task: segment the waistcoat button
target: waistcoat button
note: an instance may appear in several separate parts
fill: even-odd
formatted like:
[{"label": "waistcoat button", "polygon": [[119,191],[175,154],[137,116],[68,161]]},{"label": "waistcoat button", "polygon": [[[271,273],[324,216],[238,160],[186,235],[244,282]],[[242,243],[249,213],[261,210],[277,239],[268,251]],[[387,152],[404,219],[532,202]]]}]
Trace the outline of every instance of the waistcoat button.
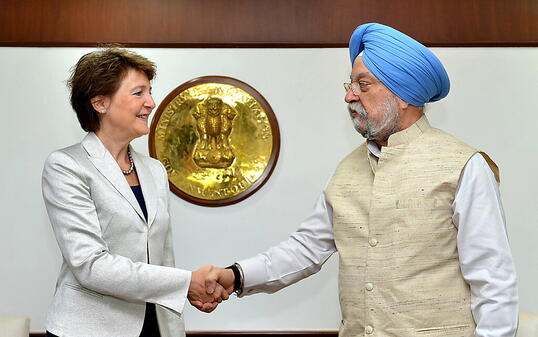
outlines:
[{"label": "waistcoat button", "polygon": [[369,241],[370,246],[374,247],[378,244],[378,240],[374,238],[371,238]]},{"label": "waistcoat button", "polygon": [[372,291],[374,287],[375,286],[371,283],[366,283],[365,288],[367,289],[365,290]]},{"label": "waistcoat button", "polygon": [[365,333],[368,334],[372,334],[374,330],[375,329],[371,326],[369,325],[365,327]]}]

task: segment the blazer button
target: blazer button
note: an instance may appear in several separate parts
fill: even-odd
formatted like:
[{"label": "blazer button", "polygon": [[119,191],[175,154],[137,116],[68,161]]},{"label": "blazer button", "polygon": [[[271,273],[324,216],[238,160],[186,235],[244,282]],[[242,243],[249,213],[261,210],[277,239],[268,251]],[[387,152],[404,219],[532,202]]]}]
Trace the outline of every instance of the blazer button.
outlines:
[{"label": "blazer button", "polygon": [[374,238],[371,238],[369,241],[370,246],[374,247],[378,244],[378,240]]},{"label": "blazer button", "polygon": [[367,291],[372,291],[374,287],[375,286],[371,283],[366,283],[365,287]]}]

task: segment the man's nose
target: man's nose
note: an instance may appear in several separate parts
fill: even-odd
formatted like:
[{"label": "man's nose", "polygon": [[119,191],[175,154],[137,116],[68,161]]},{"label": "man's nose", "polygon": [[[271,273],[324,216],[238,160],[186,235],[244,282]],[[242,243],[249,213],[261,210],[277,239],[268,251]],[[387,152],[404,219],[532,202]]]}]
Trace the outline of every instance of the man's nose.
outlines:
[{"label": "man's nose", "polygon": [[359,101],[359,96],[355,94],[351,88],[346,92],[344,99],[346,103],[350,103],[352,102]]}]

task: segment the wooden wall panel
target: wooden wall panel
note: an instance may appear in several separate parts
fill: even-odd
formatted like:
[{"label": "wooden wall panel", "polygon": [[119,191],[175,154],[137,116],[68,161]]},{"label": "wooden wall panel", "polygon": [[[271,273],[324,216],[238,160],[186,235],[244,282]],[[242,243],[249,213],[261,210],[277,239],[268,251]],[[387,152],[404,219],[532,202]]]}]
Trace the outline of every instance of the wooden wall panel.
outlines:
[{"label": "wooden wall panel", "polygon": [[150,0],[0,0],[0,46],[93,46],[99,43],[118,42],[127,46],[148,47],[345,47],[351,33],[357,25],[367,22],[381,22],[399,29],[430,46],[538,46],[538,0],[295,0]]}]

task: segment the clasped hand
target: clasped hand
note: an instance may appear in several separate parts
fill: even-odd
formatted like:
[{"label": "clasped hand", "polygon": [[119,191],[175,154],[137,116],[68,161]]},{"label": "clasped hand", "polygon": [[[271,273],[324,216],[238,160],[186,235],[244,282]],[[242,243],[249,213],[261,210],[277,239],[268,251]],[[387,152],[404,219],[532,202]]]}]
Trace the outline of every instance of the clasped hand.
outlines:
[{"label": "clasped hand", "polygon": [[203,265],[200,269],[193,271],[188,292],[188,299],[191,304],[192,305],[201,311],[208,313],[213,311],[222,301],[227,300],[233,291],[235,277],[232,270],[215,267],[211,265]]}]

